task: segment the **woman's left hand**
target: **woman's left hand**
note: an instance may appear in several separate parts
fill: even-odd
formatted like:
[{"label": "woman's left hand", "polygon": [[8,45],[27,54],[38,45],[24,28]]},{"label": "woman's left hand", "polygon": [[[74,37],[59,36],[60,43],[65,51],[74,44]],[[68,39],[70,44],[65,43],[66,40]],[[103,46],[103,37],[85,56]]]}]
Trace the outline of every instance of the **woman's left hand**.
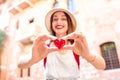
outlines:
[{"label": "woman's left hand", "polygon": [[72,50],[77,54],[81,56],[87,60],[89,62],[93,64],[91,65],[93,65],[98,69],[105,69],[106,65],[104,60],[105,59],[100,56],[102,55],[96,54],[91,54],[89,50],[87,42],[85,37],[82,33],[78,32],[80,33],[75,32],[73,33],[72,33],[64,37],[64,39],[68,40],[69,39],[73,39],[74,40],[74,44],[72,45],[67,45],[62,48],[65,49],[71,49]]},{"label": "woman's left hand", "polygon": [[66,40],[71,39],[75,40],[74,41],[74,44],[72,45],[67,45],[62,49],[71,49],[77,54],[83,56],[81,57],[86,57],[84,56],[89,55],[89,50],[87,42],[85,36],[80,32],[76,32],[72,33],[64,37]]}]

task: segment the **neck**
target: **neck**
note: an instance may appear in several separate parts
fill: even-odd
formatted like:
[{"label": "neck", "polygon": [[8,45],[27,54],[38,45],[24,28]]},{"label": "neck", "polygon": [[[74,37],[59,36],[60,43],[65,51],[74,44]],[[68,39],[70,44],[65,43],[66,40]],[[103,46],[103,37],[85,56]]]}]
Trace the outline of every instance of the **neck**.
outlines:
[{"label": "neck", "polygon": [[56,34],[56,37],[61,38],[62,37],[67,35],[65,34]]}]

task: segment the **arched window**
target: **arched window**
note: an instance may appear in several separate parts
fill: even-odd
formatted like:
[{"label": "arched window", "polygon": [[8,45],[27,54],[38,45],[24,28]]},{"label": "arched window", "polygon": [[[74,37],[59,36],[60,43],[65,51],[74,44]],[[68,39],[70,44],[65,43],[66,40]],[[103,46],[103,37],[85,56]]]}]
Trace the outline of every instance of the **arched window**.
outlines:
[{"label": "arched window", "polygon": [[120,68],[120,64],[118,58],[118,56],[116,50],[115,43],[113,42],[108,42],[106,43],[105,43],[100,46],[101,48],[102,55],[105,60],[106,64],[106,70],[111,69],[113,69]]}]

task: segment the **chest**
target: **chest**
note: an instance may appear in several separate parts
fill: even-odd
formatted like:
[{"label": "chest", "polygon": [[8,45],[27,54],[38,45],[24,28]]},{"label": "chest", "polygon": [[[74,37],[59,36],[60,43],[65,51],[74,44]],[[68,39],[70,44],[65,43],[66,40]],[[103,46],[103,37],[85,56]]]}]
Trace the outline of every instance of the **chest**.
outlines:
[{"label": "chest", "polygon": [[74,57],[73,52],[71,50],[67,50],[65,54],[55,51],[57,52],[54,52],[50,53],[47,57],[47,66],[45,67],[52,68],[54,67],[56,69],[64,68],[68,69],[75,68],[76,67],[77,69],[77,64]]}]

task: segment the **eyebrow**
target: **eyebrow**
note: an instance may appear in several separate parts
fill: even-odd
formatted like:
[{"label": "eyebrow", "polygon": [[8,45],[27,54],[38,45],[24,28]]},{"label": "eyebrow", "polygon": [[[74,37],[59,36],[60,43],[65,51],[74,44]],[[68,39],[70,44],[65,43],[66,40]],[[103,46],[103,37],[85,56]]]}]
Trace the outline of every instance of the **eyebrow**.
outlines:
[{"label": "eyebrow", "polygon": [[[62,17],[66,17],[65,13],[64,15],[63,13]],[[53,15],[53,17],[58,17],[55,15]]]}]

